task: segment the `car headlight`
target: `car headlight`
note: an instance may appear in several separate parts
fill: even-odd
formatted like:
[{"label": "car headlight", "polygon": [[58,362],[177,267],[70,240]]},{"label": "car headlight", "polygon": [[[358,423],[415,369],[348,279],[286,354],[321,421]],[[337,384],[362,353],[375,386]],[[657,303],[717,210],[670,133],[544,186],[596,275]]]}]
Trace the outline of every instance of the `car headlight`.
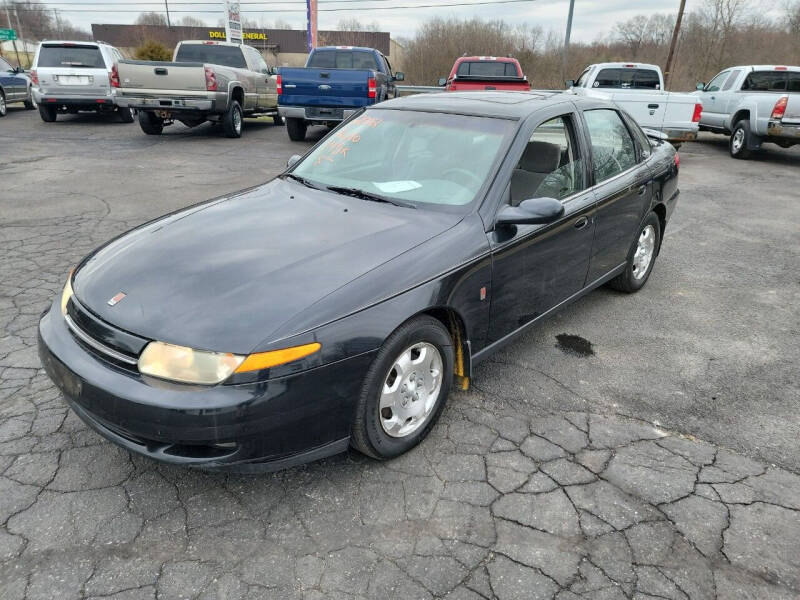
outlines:
[{"label": "car headlight", "polygon": [[278,350],[252,354],[246,356],[229,353],[221,353],[197,350],[191,348],[155,341],[149,343],[138,359],[138,366],[141,373],[156,377],[185,383],[206,384],[216,384],[222,382],[235,372],[257,371],[297,360],[318,351],[321,347],[320,343],[315,343]]},{"label": "car headlight", "polygon": [[70,269],[66,283],[63,289],[61,299],[60,306],[62,314],[66,316],[67,312],[67,305],[69,300],[73,295],[73,291],[71,283],[73,273],[75,269]]}]

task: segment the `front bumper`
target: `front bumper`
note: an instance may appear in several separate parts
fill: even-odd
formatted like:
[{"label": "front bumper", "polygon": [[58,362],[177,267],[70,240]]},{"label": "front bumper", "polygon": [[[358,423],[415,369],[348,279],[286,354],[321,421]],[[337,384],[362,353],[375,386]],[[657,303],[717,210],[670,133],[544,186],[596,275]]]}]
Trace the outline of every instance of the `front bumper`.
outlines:
[{"label": "front bumper", "polygon": [[56,302],[39,323],[39,354],[46,372],[63,393],[74,411],[92,428],[111,441],[132,451],[160,461],[191,466],[249,471],[274,470],[335,454],[347,448],[355,401],[374,353],[367,353],[293,375],[249,384],[205,386],[182,385],[145,377],[104,360],[72,336]]},{"label": "front bumper", "polygon": [[[284,118],[293,118],[302,119],[306,121],[316,121],[325,122],[346,120],[353,114],[362,108],[347,109],[343,109],[339,107],[315,107],[311,108],[288,106],[278,106],[278,112]],[[330,111],[330,114],[326,114],[325,111]]]},{"label": "front bumper", "polygon": [[767,136],[775,138],[784,138],[792,140],[800,140],[800,123],[788,123],[784,121],[769,121],[767,128]]}]

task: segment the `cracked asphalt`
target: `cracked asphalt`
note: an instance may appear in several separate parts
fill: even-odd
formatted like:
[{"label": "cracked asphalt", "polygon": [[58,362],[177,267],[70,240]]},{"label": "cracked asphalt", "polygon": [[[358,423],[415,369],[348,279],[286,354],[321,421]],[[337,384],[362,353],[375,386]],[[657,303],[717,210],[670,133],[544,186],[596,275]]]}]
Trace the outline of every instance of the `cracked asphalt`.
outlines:
[{"label": "cracked asphalt", "polygon": [[381,464],[354,452],[279,473],[249,476],[208,473],[162,465],[126,452],[102,440],[70,412],[41,369],[35,350],[36,318],[62,287],[68,268],[99,243],[150,218],[203,199],[262,182],[280,171],[288,156],[304,148],[265,121],[247,123],[242,140],[221,139],[209,126],[190,131],[178,125],[159,138],[144,136],[137,127],[80,116],[43,124],[36,113],[12,108],[0,124],[0,592],[2,600],[87,598],[146,599],[329,598],[574,599],[800,599],[800,393],[796,361],[800,297],[798,224],[799,151],[771,148],[755,161],[730,160],[723,138],[708,135],[682,149],[681,198],[649,284],[635,296],[600,290],[569,307],[479,367],[470,392],[455,393],[430,437],[408,455]]}]

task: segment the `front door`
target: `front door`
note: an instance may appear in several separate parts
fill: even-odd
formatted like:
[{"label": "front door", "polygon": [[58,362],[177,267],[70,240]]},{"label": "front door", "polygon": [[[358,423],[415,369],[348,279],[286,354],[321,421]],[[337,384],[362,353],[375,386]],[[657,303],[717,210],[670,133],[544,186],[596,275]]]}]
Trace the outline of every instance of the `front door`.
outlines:
[{"label": "front door", "polygon": [[651,174],[646,157],[638,152],[631,132],[618,111],[613,109],[592,109],[583,112],[592,152],[592,167],[597,203],[595,234],[588,277],[588,283],[601,278],[625,262],[634,237],[643,218],[650,205],[652,190]]},{"label": "front door", "polygon": [[701,123],[707,126],[718,128],[722,128],[725,115],[724,113],[725,107],[721,97],[723,88],[731,73],[729,69],[720,73],[711,80],[699,94],[703,105]]},{"label": "front door", "polygon": [[489,233],[493,256],[490,342],[497,341],[542,315],[583,288],[590,259],[594,225],[594,195],[587,186],[588,172],[585,159],[586,151],[575,126],[579,117],[571,111],[549,117],[539,124],[532,124],[527,144],[516,152],[520,156],[509,180],[504,203],[515,205],[528,198],[551,197],[562,201],[566,212],[558,221],[544,225],[521,225],[497,227]]}]

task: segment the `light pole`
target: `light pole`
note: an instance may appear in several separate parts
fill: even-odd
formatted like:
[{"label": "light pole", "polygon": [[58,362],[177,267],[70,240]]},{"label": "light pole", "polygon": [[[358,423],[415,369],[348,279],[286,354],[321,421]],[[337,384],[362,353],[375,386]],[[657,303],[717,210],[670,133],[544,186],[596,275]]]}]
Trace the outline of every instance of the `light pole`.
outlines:
[{"label": "light pole", "polygon": [[166,16],[168,27],[171,27],[169,10],[168,1],[169,0],[165,0]]},{"label": "light pole", "polygon": [[672,36],[667,61],[664,74],[665,82],[665,88],[667,87],[671,77],[672,65],[683,16],[685,8],[686,0],[681,0],[678,14]]},{"label": "light pole", "polygon": [[575,0],[570,0],[570,3],[566,30],[564,46],[562,58],[562,80],[565,79],[568,63],[568,53],[571,34]]}]

